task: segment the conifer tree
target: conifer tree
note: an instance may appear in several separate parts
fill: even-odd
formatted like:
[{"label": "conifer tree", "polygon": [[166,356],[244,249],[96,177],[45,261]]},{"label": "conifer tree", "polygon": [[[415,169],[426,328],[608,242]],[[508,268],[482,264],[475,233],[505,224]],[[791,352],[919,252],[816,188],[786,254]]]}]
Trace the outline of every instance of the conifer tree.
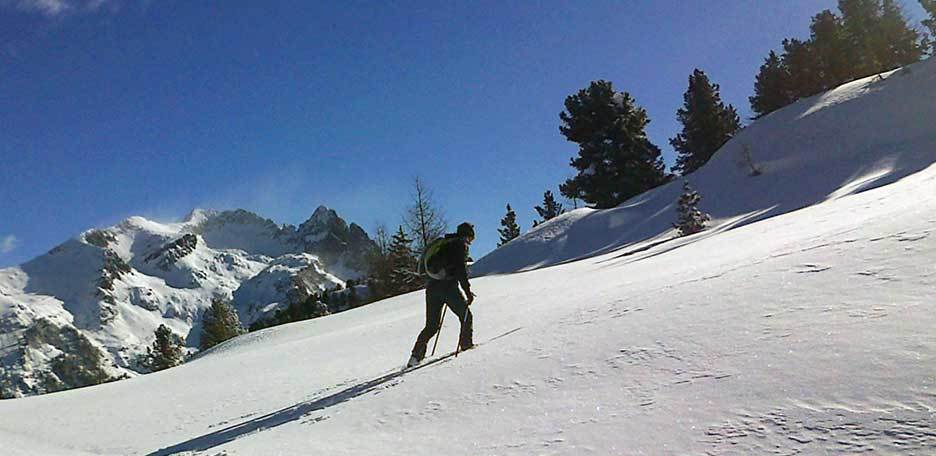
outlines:
[{"label": "conifer tree", "polygon": [[923,20],[922,22],[929,30],[931,40],[930,43],[930,49],[936,53],[936,0],[919,0],[921,5],[925,11],[929,14],[928,18]]},{"label": "conifer tree", "polygon": [[879,31],[876,35],[877,40],[875,48],[882,66],[879,71],[885,71],[910,64],[919,61],[928,50],[928,43],[923,35],[910,25],[899,3],[895,0],[882,0],[881,6]]},{"label": "conifer tree", "polygon": [[925,45],[918,34],[907,22],[900,7],[895,0],[839,0],[838,6],[842,14],[842,23],[849,42],[849,60],[852,65],[855,77],[864,77],[918,61],[925,51]]},{"label": "conifer tree", "polygon": [[791,92],[794,100],[818,94],[822,91],[822,76],[820,72],[821,67],[816,56],[813,43],[809,41],[803,41],[796,39],[786,39],[781,43],[784,51],[782,58],[788,74],[787,86]]},{"label": "conifer tree", "polygon": [[502,218],[501,223],[502,228],[498,229],[500,236],[500,240],[497,247],[499,247],[514,239],[520,235],[520,229],[516,221],[516,214],[508,203],[505,210],[507,210],[506,215]]},{"label": "conifer tree", "polygon": [[182,342],[181,338],[173,332],[166,325],[161,324],[155,331],[155,339],[152,345],[148,347],[144,359],[144,367],[153,372],[173,367],[182,363],[183,359]]},{"label": "conifer tree", "polygon": [[701,198],[689,185],[688,181],[684,181],[683,192],[678,201],[678,218],[677,223],[673,224],[681,236],[684,236],[700,232],[705,229],[705,223],[710,220],[710,216],[700,211],[697,206]]},{"label": "conifer tree", "polygon": [[225,298],[217,296],[212,299],[211,307],[207,309],[203,317],[200,347],[203,351],[222,342],[242,334],[245,332],[240,323],[238,315],[236,311]]},{"label": "conifer tree", "polygon": [[[896,0],[838,0],[841,18],[826,9],[812,18],[810,39],[806,41],[791,39],[784,40],[782,57],[772,51],[761,68],[755,83],[755,95],[750,98],[752,109],[759,117],[801,98],[811,96],[849,81],[886,71],[918,61],[928,49],[928,45],[919,32],[909,25]],[[921,0],[921,3],[936,0]]]},{"label": "conifer tree", "polygon": [[418,288],[417,284],[419,276],[416,272],[417,258],[412,249],[413,240],[408,237],[402,226],[400,226],[397,233],[392,236],[389,249],[390,263],[392,267],[389,275],[388,292],[392,295],[400,294],[408,292]]},{"label": "conifer tree", "polygon": [[752,110],[758,118],[785,106],[795,100],[789,86],[789,71],[781,59],[775,52],[771,51],[760,69],[755,82],[755,94],[749,98]]},{"label": "conifer tree", "polygon": [[561,193],[572,199],[577,198],[597,208],[611,208],[632,197],[663,183],[667,180],[659,148],[650,142],[645,132],[649,120],[644,109],[636,105],[635,100],[626,92],[615,92],[611,82],[601,80],[592,82],[588,87],[565,99],[565,110],[560,115],[561,124],[560,131],[567,139],[579,145],[578,156],[570,161],[578,173],[560,186]]},{"label": "conifer tree", "polygon": [[716,151],[740,129],[740,119],[734,107],[723,103],[720,98],[719,86],[710,82],[703,70],[695,69],[689,80],[689,86],[684,95],[684,106],[677,111],[677,118],[683,125],[683,131],[669,141],[678,154],[675,169],[685,175],[694,171],[706,163]]},{"label": "conifer tree", "polygon": [[371,296],[378,299],[387,296],[387,286],[390,281],[390,274],[392,270],[392,265],[390,259],[390,237],[384,225],[378,224],[375,234],[375,246],[370,253],[368,260],[368,272],[367,283]]},{"label": "conifer tree", "polygon": [[829,10],[824,10],[812,18],[810,29],[810,42],[811,55],[814,60],[815,73],[819,82],[817,92],[830,90],[853,78],[853,70],[848,61],[848,40],[841,19]]},{"label": "conifer tree", "polygon": [[535,206],[534,208],[542,220],[534,220],[533,225],[535,227],[542,223],[552,219],[564,213],[565,211],[562,205],[556,201],[550,190],[547,190],[544,194],[543,206]]}]

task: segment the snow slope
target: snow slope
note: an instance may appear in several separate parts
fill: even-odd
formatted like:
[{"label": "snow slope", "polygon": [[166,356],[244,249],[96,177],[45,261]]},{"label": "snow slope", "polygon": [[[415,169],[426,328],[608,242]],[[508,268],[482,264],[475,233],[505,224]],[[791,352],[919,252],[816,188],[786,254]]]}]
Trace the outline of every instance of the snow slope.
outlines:
[{"label": "snow slope", "polygon": [[[931,454],[936,445],[936,324],[932,297],[936,284],[936,199],[936,166],[894,184],[710,236],[694,236],[628,256],[617,252],[537,271],[475,279],[477,340],[483,341],[514,328],[521,330],[461,355],[457,359],[374,384],[368,382],[401,365],[423,321],[422,295],[418,292],[324,318],[272,328],[236,339],[181,367],[121,382],[42,396],[0,402],[0,439],[14,445],[8,454],[176,454],[625,454],[854,454]],[[444,351],[454,346],[456,328],[449,318],[440,345]]]},{"label": "snow slope", "polygon": [[[894,71],[848,83],[829,92],[796,102],[757,121],[740,132],[719,150],[707,164],[686,178],[702,197],[700,208],[712,215],[715,232],[894,182],[928,166],[936,153],[936,132],[931,121],[936,113],[936,60],[932,59]],[[638,248],[674,237],[671,224],[676,221],[676,202],[682,190],[680,179],[640,195],[611,210],[595,212],[588,209],[580,209],[555,220],[534,229],[481,259],[473,267],[473,273],[479,275],[529,270],[624,247]],[[745,149],[762,174],[754,178],[744,158]]]},{"label": "snow slope", "polygon": [[[474,278],[476,341],[483,342],[512,330],[521,329],[449,360],[400,376],[390,374],[403,363],[424,318],[423,296],[416,292],[327,317],[271,328],[234,339],[177,368],[120,382],[30,398],[0,401],[0,437],[8,454],[192,455],[391,454],[424,455],[451,454],[934,454],[936,448],[936,313],[933,308],[936,270],[936,156],[930,148],[928,164],[861,193],[848,189],[817,204],[809,197],[778,216],[657,244],[647,243],[527,272]],[[595,245],[555,228],[561,221],[548,224],[571,252],[586,252]],[[819,181],[806,174],[777,180],[776,194],[796,193],[802,182]],[[455,345],[457,323],[448,317],[439,347],[446,352]],[[880,161],[868,151],[859,157],[870,170]],[[610,217],[603,212],[582,212],[565,218]],[[613,240],[616,235],[595,229],[594,234]]]}]

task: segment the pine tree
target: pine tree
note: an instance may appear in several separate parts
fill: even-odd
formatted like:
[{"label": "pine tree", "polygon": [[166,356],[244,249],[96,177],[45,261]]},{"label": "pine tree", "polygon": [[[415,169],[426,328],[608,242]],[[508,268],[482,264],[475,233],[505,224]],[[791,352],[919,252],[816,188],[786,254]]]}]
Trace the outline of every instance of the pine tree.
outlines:
[{"label": "pine tree", "polygon": [[[755,84],[755,95],[750,98],[752,109],[759,117],[795,101],[833,88],[845,82],[868,76],[918,61],[930,46],[921,35],[909,25],[898,3],[894,0],[838,0],[841,18],[826,9],[812,18],[810,39],[806,41],[791,39],[784,40],[782,57],[772,51],[761,68]],[[936,0],[921,0],[921,3]]]},{"label": "pine tree", "polygon": [[503,228],[498,229],[500,236],[500,240],[497,246],[499,247],[514,239],[520,235],[520,229],[516,221],[516,214],[508,203],[506,207],[507,212],[500,222]]},{"label": "pine tree", "polygon": [[666,182],[666,176],[659,148],[650,142],[645,132],[649,120],[645,110],[636,105],[635,101],[627,92],[615,93],[611,82],[601,80],[592,82],[588,88],[566,98],[565,109],[560,115],[560,131],[569,141],[579,144],[578,156],[570,161],[578,173],[560,186],[561,193],[570,198],[578,198],[597,208],[607,208],[614,207],[632,197]]},{"label": "pine tree", "polygon": [[928,18],[922,21],[922,24],[928,28],[929,30],[931,40],[930,43],[930,49],[936,53],[936,0],[919,0],[921,5],[925,11],[929,14]]},{"label": "pine tree", "polygon": [[811,96],[820,93],[822,89],[822,83],[821,66],[818,61],[812,42],[795,39],[785,39],[782,44],[784,51],[782,58],[789,76],[786,84],[794,100]]},{"label": "pine tree", "polygon": [[925,45],[918,33],[909,26],[898,4],[893,0],[839,0],[838,6],[842,14],[842,23],[849,42],[849,60],[853,67],[856,77],[864,77],[918,61],[925,51]]},{"label": "pine tree", "polygon": [[789,86],[790,72],[781,59],[775,52],[771,51],[760,69],[755,82],[755,94],[749,98],[752,110],[758,118],[785,106],[795,100]]},{"label": "pine tree", "polygon": [[162,324],[154,331],[155,339],[152,345],[148,347],[143,362],[144,367],[152,372],[167,369],[181,364],[183,360],[182,339],[166,326]]},{"label": "pine tree", "polygon": [[564,213],[565,211],[562,205],[556,201],[550,190],[547,190],[544,194],[543,206],[535,206],[534,208],[542,220],[534,220],[533,225],[535,227],[542,223],[552,219]]},{"label": "pine tree", "polygon": [[848,63],[848,39],[841,19],[829,10],[824,10],[812,18],[810,29],[810,44],[814,61],[815,71],[818,77],[819,83],[818,92],[827,91],[855,78],[852,66]]},{"label": "pine tree", "polygon": [[710,220],[710,216],[700,211],[697,206],[701,198],[689,185],[688,181],[684,181],[683,192],[678,201],[678,221],[673,225],[682,237],[699,232],[705,229],[705,223]]},{"label": "pine tree", "polygon": [[689,80],[689,86],[684,95],[684,106],[677,111],[677,118],[683,125],[683,131],[669,141],[678,154],[675,169],[685,175],[694,171],[706,163],[716,151],[740,129],[740,119],[734,107],[723,103],[720,98],[719,85],[711,83],[703,70],[695,69]]},{"label": "pine tree", "polygon": [[881,66],[878,72],[889,70],[919,61],[926,52],[928,44],[920,33],[910,25],[899,4],[894,0],[882,0],[880,8],[880,21],[875,49]]},{"label": "pine tree", "polygon": [[389,276],[388,291],[391,295],[402,294],[417,289],[418,275],[416,272],[417,258],[413,251],[411,246],[413,242],[407,235],[402,226],[400,226],[397,233],[392,236],[389,249],[390,263],[392,267]]},{"label": "pine tree", "polygon": [[224,297],[217,296],[212,299],[211,307],[205,313],[202,320],[202,328],[200,344],[200,349],[205,350],[227,340],[242,334],[245,332],[240,323],[239,318],[237,313]]}]

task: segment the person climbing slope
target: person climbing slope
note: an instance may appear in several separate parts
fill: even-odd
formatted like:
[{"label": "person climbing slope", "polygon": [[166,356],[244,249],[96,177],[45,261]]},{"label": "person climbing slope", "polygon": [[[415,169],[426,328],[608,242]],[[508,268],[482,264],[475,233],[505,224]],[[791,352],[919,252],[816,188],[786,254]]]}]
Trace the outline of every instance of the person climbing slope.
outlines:
[{"label": "person climbing slope", "polygon": [[[468,250],[475,237],[474,226],[466,222],[459,225],[455,233],[449,233],[429,244],[423,256],[421,265],[428,277],[426,289],[426,322],[415,343],[407,366],[411,367],[420,363],[425,357],[428,343],[440,328],[444,306],[447,305],[459,319],[461,324],[459,343],[459,350],[466,350],[473,346],[472,315],[469,308],[475,297],[471,291],[467,272]],[[464,292],[464,296],[459,289],[459,284]]]}]

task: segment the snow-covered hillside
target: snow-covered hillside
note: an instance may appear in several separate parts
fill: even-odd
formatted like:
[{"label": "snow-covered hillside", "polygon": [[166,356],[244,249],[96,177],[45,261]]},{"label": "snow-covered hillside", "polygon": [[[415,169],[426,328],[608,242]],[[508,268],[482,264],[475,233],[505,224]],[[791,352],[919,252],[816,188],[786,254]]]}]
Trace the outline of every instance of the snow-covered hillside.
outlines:
[{"label": "snow-covered hillside", "polygon": [[365,254],[374,244],[358,225],[347,225],[334,211],[321,206],[301,227],[281,226],[244,210],[226,211],[194,210],[183,222],[164,224],[134,216],[110,228],[90,230],[22,266],[0,270],[0,398],[54,391],[135,375],[137,357],[154,338],[154,330],[163,323],[183,337],[190,348],[198,345],[198,322],[214,295],[232,297],[245,325],[287,306],[294,299],[305,299],[311,292],[333,288],[363,274]]},{"label": "snow-covered hillside", "polygon": [[[714,228],[709,234],[897,181],[928,166],[936,153],[936,132],[932,120],[936,114],[936,60],[931,59],[908,67],[846,84],[829,92],[796,102],[753,123],[720,149],[706,165],[686,178],[702,197],[700,208],[712,215]],[[605,252],[645,241],[664,241],[676,235],[671,225],[676,221],[676,202],[682,190],[682,178],[638,196],[612,210],[600,211],[580,209],[536,228],[477,262],[472,271],[478,275],[526,270]],[[751,164],[761,172],[759,176],[752,176]]]},{"label": "snow-covered hillside", "polygon": [[[765,175],[753,178],[738,170],[725,149],[693,179],[706,194],[710,212],[725,208],[719,228],[670,241],[662,230],[670,190],[661,189],[610,211],[578,211],[543,226],[514,247],[480,261],[493,271],[561,261],[606,248],[604,253],[526,272],[473,278],[476,350],[401,376],[393,373],[403,363],[424,320],[423,295],[416,292],[327,317],[275,327],[236,338],[179,367],[124,381],[30,398],[0,401],[0,437],[6,454],[84,455],[451,454],[902,454],[927,455],[936,453],[936,322],[933,297],[936,284],[936,134],[936,62],[929,61],[881,81],[865,80],[775,113],[739,136],[764,149],[752,149]],[[899,142],[882,143],[867,135],[877,149],[860,145],[856,104],[865,106],[869,118],[884,110],[898,117],[898,104],[921,116],[898,126],[892,117],[878,117],[880,124],[861,124]],[[809,146],[808,136],[827,145],[840,144],[841,164]],[[455,347],[457,322],[447,317],[440,346],[444,352]],[[791,146],[782,154],[758,156],[757,150],[782,150],[760,134],[782,139]],[[644,225],[632,221],[643,207],[657,215]],[[38,313],[50,304],[35,296],[28,305]],[[721,191],[705,179],[724,178]],[[532,242],[548,231],[551,242]],[[929,111],[917,104],[928,99]]]}]

